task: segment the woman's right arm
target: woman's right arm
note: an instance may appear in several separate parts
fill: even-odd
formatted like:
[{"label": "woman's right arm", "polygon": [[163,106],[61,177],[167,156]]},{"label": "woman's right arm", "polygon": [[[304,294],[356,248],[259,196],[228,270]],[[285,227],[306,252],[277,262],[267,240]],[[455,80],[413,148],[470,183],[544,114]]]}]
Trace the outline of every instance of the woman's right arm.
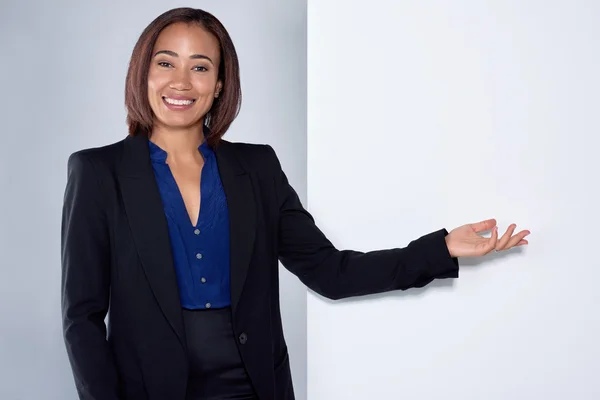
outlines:
[{"label": "woman's right arm", "polygon": [[94,166],[83,151],[72,153],[68,161],[68,174],[62,214],[61,241],[62,276],[61,283],[63,334],[77,389],[80,399],[110,400],[118,398],[118,376],[111,350],[106,339],[106,326],[104,321],[109,305],[110,281],[110,250],[109,231],[103,201],[103,196]]}]

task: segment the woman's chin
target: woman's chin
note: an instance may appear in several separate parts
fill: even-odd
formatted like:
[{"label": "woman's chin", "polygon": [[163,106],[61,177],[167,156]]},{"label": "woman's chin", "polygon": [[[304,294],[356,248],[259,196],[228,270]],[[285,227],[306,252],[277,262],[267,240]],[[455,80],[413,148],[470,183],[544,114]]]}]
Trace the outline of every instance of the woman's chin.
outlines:
[{"label": "woman's chin", "polygon": [[197,119],[193,120],[189,119],[176,119],[171,118],[167,119],[163,119],[158,121],[160,126],[168,130],[176,130],[189,129],[198,126],[202,125],[202,119]]}]

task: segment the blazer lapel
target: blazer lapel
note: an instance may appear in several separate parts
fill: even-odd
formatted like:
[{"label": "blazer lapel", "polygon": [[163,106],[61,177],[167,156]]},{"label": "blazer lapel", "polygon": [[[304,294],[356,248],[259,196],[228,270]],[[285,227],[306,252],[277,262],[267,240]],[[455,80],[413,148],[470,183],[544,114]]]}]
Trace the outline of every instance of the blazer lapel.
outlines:
[{"label": "blazer lapel", "polygon": [[147,138],[142,135],[127,137],[124,142],[124,150],[118,178],[120,183],[125,210],[128,218],[137,250],[148,281],[161,309],[184,347],[186,348],[182,313],[177,280],[172,257],[168,227],[161,198],[155,179],[150,159]]},{"label": "blazer lapel", "polygon": [[236,312],[246,277],[254,245],[256,225],[256,203],[251,181],[249,174],[245,171],[234,151],[233,145],[229,142],[222,140],[215,150],[219,171],[228,206],[230,225],[230,254],[231,296],[232,312]]}]

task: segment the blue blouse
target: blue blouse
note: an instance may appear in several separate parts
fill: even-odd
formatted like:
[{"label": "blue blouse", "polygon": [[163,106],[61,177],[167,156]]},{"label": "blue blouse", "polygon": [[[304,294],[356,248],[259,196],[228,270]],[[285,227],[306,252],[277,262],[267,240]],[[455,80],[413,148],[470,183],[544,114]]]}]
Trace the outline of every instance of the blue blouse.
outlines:
[{"label": "blue blouse", "polygon": [[181,306],[189,309],[222,308],[230,305],[230,279],[229,218],[227,204],[218,169],[215,155],[205,141],[198,147],[205,161],[201,174],[200,211],[197,224],[194,226],[188,215],[183,198],[167,162],[167,153],[156,144],[148,140],[152,165],[162,200],[167,220],[173,258],[179,289]]}]

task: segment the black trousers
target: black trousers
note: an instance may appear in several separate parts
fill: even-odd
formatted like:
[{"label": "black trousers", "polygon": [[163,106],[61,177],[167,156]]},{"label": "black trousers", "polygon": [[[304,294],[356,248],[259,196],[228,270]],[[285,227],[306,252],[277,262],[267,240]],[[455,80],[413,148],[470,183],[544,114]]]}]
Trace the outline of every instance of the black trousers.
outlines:
[{"label": "black trousers", "polygon": [[190,364],[190,372],[186,400],[227,400],[231,399],[244,400],[253,400],[257,399],[242,362],[236,343],[232,326],[231,308],[222,309],[183,310]]}]

